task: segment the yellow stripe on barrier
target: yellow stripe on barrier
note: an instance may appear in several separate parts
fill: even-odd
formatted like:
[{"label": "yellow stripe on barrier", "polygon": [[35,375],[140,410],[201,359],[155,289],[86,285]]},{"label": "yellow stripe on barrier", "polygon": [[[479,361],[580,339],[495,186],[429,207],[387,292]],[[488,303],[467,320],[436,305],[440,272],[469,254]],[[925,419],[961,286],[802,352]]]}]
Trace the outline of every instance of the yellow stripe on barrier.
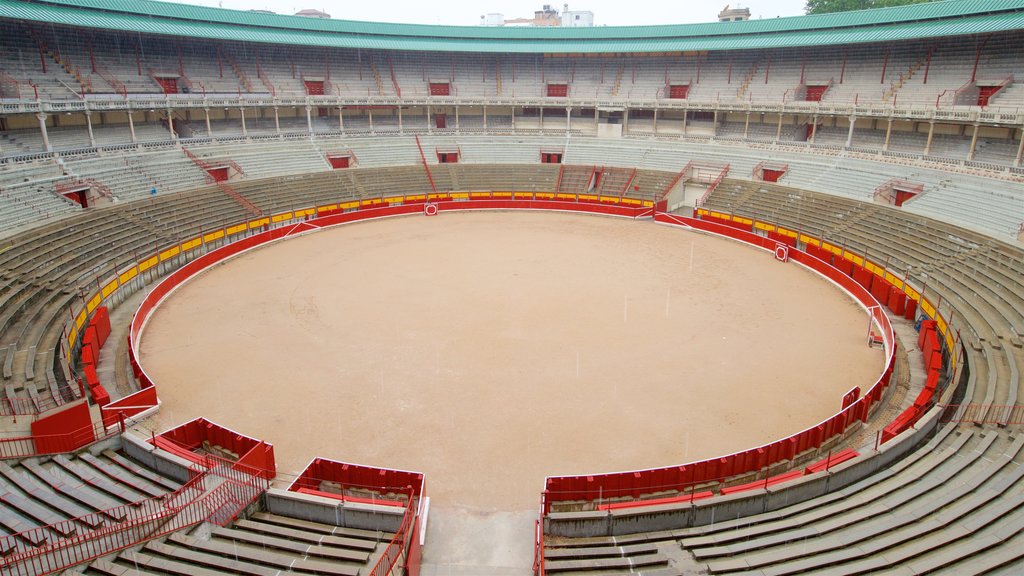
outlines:
[{"label": "yellow stripe on barrier", "polygon": [[409,195],[405,196],[406,201],[417,201],[424,200],[426,199],[426,195],[421,194],[419,195]]},{"label": "yellow stripe on barrier", "polygon": [[224,230],[220,230],[207,234],[202,237],[203,242],[210,242],[222,238],[225,234]]},{"label": "yellow stripe on barrier", "polygon": [[445,193],[434,193],[428,195],[429,200],[441,200],[445,199],[449,197],[449,194]]},{"label": "yellow stripe on barrier", "polygon": [[466,193],[449,193],[449,197],[454,200],[457,199],[468,199],[470,194]]},{"label": "yellow stripe on barrier", "polygon": [[922,311],[929,317],[934,318],[936,311],[934,307],[930,302],[925,299],[922,299],[919,304]]},{"label": "yellow stripe on barrier", "polygon": [[533,197],[533,193],[527,192],[515,192],[514,195],[515,198],[532,199]]},{"label": "yellow stripe on barrier", "polygon": [[781,235],[793,238],[796,238],[799,234],[795,231],[780,227],[777,227],[776,232]]},{"label": "yellow stripe on barrier", "polygon": [[88,312],[84,309],[79,312],[76,318],[75,324],[79,331],[86,322]]},{"label": "yellow stripe on barrier", "polygon": [[271,216],[271,222],[276,223],[283,221],[292,219],[292,212],[287,212],[280,214]]},{"label": "yellow stripe on barrier", "polygon": [[343,203],[338,205],[340,209],[345,210],[353,208],[356,208],[360,206],[360,203],[357,201],[353,201],[351,202]]},{"label": "yellow stripe on barrier", "polygon": [[774,226],[763,223],[764,222],[757,221],[754,225],[756,229],[758,229],[771,232],[775,230]]},{"label": "yellow stripe on barrier", "polygon": [[[574,196],[576,199],[580,200],[595,201],[599,200],[599,196],[595,195],[587,195],[582,194]],[[570,195],[566,195],[562,194],[564,195],[559,195],[560,198],[568,198],[570,199],[574,197]]]},{"label": "yellow stripe on barrier", "polygon": [[118,280],[122,285],[135,277],[138,273],[138,268],[134,267],[119,275]]},{"label": "yellow stripe on barrier", "polygon": [[117,280],[115,279],[102,288],[102,296],[104,299],[117,290],[118,286],[119,286]]},{"label": "yellow stripe on barrier", "polygon": [[570,194],[556,194],[555,193],[554,198],[558,199],[567,200],[576,200],[576,195]]},{"label": "yellow stripe on barrier", "polygon": [[198,237],[193,239],[189,240],[182,244],[181,251],[189,251],[198,247],[202,246],[202,239]]},{"label": "yellow stripe on barrier", "polygon": [[246,231],[247,227],[245,223],[229,227],[225,230],[227,235],[231,235]]},{"label": "yellow stripe on barrier", "polygon": [[[180,249],[177,245],[173,247],[168,249],[161,252],[159,256],[161,261],[164,261],[171,258],[176,256],[180,253]],[[242,225],[242,226],[244,230],[244,225]]]},{"label": "yellow stripe on barrier", "polygon": [[905,294],[911,299],[915,301],[919,301],[921,297],[919,292],[909,285],[904,283],[903,289]]},{"label": "yellow stripe on barrier", "polygon": [[68,348],[71,349],[73,348],[77,338],[78,330],[75,326],[71,326],[69,330],[68,337]]},{"label": "yellow stripe on barrier", "polygon": [[641,201],[631,198],[622,198],[620,201],[621,203],[636,206],[641,205]]},{"label": "yellow stripe on barrier", "polygon": [[401,204],[404,200],[404,196],[395,196],[393,197],[388,197],[383,199],[384,203],[393,204]]},{"label": "yellow stripe on barrier", "polygon": [[535,194],[535,197],[541,199],[554,199],[556,196],[552,193],[550,193],[539,192]]},{"label": "yellow stripe on barrier", "polygon": [[890,272],[886,272],[885,277],[886,280],[901,290],[903,287],[903,281],[899,278]]},{"label": "yellow stripe on barrier", "polygon": [[733,221],[747,225],[753,225],[753,220],[746,218],[736,216],[732,216]]},{"label": "yellow stripe on barrier", "polygon": [[493,192],[492,194],[491,192],[491,197],[496,198],[511,198],[512,196],[512,192]]},{"label": "yellow stripe on barrier", "polygon": [[314,215],[316,211],[312,208],[307,209],[299,210],[294,211],[294,217],[297,218]]},{"label": "yellow stripe on barrier", "polygon": [[491,193],[487,192],[471,192],[469,197],[476,198],[489,198],[491,197]]},{"label": "yellow stripe on barrier", "polygon": [[820,246],[820,241],[816,238],[811,237],[801,234],[800,238],[803,243],[807,244],[821,247]]},{"label": "yellow stripe on barrier", "polygon": [[143,272],[156,265],[160,261],[156,255],[145,260],[139,264],[139,271]]},{"label": "yellow stripe on barrier", "polygon": [[941,334],[945,335],[947,332],[948,325],[944,319],[941,315],[940,315],[935,318],[936,322],[936,326],[938,330]]},{"label": "yellow stripe on barrier", "polygon": [[339,205],[337,204],[329,204],[331,205],[318,206],[316,209],[317,213],[330,211],[337,210]]},{"label": "yellow stripe on barrier", "polygon": [[248,222],[249,229],[257,228],[266,225],[270,223],[270,218],[260,218],[258,219],[252,220]]}]

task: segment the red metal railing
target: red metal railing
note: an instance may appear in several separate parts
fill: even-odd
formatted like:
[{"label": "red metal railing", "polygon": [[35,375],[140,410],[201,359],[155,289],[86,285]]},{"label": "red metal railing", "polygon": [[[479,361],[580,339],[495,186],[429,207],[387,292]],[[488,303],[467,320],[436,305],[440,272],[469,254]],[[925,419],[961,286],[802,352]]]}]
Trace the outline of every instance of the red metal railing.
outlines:
[{"label": "red metal railing", "polygon": [[701,207],[706,202],[708,198],[722,181],[728,173],[730,169],[730,165],[728,164],[723,167],[721,171],[710,183],[707,189],[695,203],[695,207]]},{"label": "red metal railing", "polygon": [[[164,497],[150,499],[134,505],[126,505],[103,512],[6,537],[0,540],[3,546],[18,546],[18,541],[43,541],[42,545],[12,553],[0,559],[0,567],[5,575],[28,576],[50,573],[118,551],[202,522],[209,516],[208,506],[202,497],[205,491],[205,474],[199,474],[176,491]],[[82,533],[76,533],[79,527],[99,522],[100,528]],[[68,531],[74,536],[54,540],[51,535]],[[124,519],[111,525],[108,519],[120,517]]]},{"label": "red metal railing", "polygon": [[369,576],[389,576],[398,565],[399,559],[404,556],[409,539],[413,531],[413,524],[416,518],[417,501],[412,490],[410,488],[408,504],[399,529],[386,548],[377,563],[370,572]]},{"label": "red metal railing", "polygon": [[93,68],[96,73],[119,94],[127,98],[127,90],[125,85],[111,72],[100,64],[98,63],[94,63]]}]

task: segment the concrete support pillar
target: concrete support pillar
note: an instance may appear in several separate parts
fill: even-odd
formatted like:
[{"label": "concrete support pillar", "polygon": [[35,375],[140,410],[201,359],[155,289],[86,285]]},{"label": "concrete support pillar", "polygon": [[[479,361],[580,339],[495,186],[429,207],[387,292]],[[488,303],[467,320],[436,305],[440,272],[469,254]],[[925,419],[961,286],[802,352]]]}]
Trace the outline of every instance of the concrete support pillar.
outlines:
[{"label": "concrete support pillar", "polygon": [[127,114],[130,132],[130,138],[132,143],[136,143],[137,139],[134,127],[133,115],[130,109]]},{"label": "concrete support pillar", "polygon": [[311,106],[307,105],[305,108],[307,121],[307,130],[311,140],[313,136],[313,131],[311,115]]},{"label": "concrete support pillar", "polygon": [[594,112],[594,121],[595,133],[597,132],[599,123],[599,112],[597,107],[595,105]]},{"label": "concrete support pillar", "polygon": [[848,131],[848,134],[845,146],[848,147],[852,146],[852,141],[856,119],[855,115],[849,118],[850,123]]},{"label": "concrete support pillar", "polygon": [[628,133],[629,113],[629,109],[630,108],[626,107],[623,112],[623,127],[622,132],[624,136]]},{"label": "concrete support pillar", "polygon": [[1024,159],[1024,126],[1022,126],[1021,133],[1020,141],[1015,161],[1015,167],[1021,167],[1022,163],[1022,159]]},{"label": "concrete support pillar", "polygon": [[935,121],[929,121],[929,129],[925,149],[923,153],[926,156],[931,154],[932,145],[933,141]]},{"label": "concrete support pillar", "polygon": [[539,109],[540,129],[542,132],[544,128],[544,108],[542,105]]},{"label": "concrete support pillar", "polygon": [[783,115],[780,111],[777,126],[777,130],[775,138],[775,142],[778,143],[781,138],[781,132],[783,121]]},{"label": "concrete support pillar", "polygon": [[975,156],[977,144],[979,129],[979,124],[975,123],[973,126],[973,130],[971,142],[969,151],[966,160],[969,161],[973,161]]},{"label": "concrete support pillar", "polygon": [[688,110],[684,110],[684,114],[681,134],[686,136],[687,130],[688,114]]},{"label": "concrete support pillar", "polygon": [[176,140],[178,136],[175,129],[174,122],[173,112],[171,109],[167,109],[166,113],[167,115],[168,128],[171,134],[171,138]]},{"label": "concrete support pillar", "polygon": [[659,109],[655,109],[654,111],[653,120],[653,131],[656,135],[657,133],[658,111],[658,110]]},{"label": "concrete support pillar", "polygon": [[485,104],[482,108],[483,120],[483,126],[485,131],[485,133],[488,127],[487,118],[487,109]]},{"label": "concrete support pillar", "polygon": [[719,114],[718,110],[715,110],[713,114],[712,139],[713,138],[717,137],[717,133]]},{"label": "concrete support pillar", "polygon": [[571,109],[570,107],[566,107],[566,132],[568,133],[571,129]]},{"label": "concrete support pillar", "polygon": [[454,110],[455,114],[455,128],[456,132],[460,132],[460,120],[459,107],[455,106]]},{"label": "concrete support pillar", "polygon": [[96,147],[96,142],[94,136],[93,128],[91,118],[91,112],[87,111],[86,110],[85,115],[87,124],[87,128],[90,145],[92,147]]},{"label": "concrete support pillar", "polygon": [[818,121],[818,117],[816,115],[812,117],[811,134],[809,140],[813,144],[815,141],[817,130]]},{"label": "concrete support pillar", "polygon": [[403,127],[403,119],[402,108],[400,105],[397,109],[398,113],[398,119],[399,133],[403,133],[404,128]]},{"label": "concrete support pillar", "polygon": [[[205,118],[205,123],[207,131],[207,137],[212,139],[213,135],[209,111],[209,108],[204,108]],[[276,120],[276,109],[275,107],[275,122]]]},{"label": "concrete support pillar", "polygon": [[342,133],[344,133],[344,124],[343,111],[343,107],[339,106],[338,113],[339,111],[339,128]]},{"label": "concrete support pillar", "polygon": [[429,104],[426,108],[426,125],[428,133],[432,132],[431,123],[431,110]]},{"label": "concrete support pillar", "polygon": [[511,108],[511,115],[513,133],[515,131],[516,127],[515,107],[513,105]]},{"label": "concrete support pillar", "polygon": [[888,118],[885,140],[883,147],[883,151],[888,151],[890,145],[893,121],[892,117]]},{"label": "concrete support pillar", "polygon": [[368,122],[369,122],[370,132],[373,133],[375,132],[374,128],[373,115],[372,108],[367,108]]},{"label": "concrete support pillar", "polygon": [[37,113],[36,116],[38,120],[41,134],[43,140],[44,148],[47,152],[52,151],[52,147],[49,140],[48,135],[46,124],[47,115],[42,113]]},{"label": "concrete support pillar", "polygon": [[748,139],[749,127],[750,114],[748,111],[745,116],[743,139]]},{"label": "concrete support pillar", "polygon": [[240,114],[242,131],[243,137],[247,137],[247,129],[245,117],[245,109],[240,107]]}]

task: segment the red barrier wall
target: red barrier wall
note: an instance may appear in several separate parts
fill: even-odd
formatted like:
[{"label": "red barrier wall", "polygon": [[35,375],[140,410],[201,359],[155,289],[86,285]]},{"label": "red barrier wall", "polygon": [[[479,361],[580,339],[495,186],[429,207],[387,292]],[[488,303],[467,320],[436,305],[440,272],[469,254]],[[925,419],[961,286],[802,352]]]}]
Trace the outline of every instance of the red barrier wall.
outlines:
[{"label": "red barrier wall", "polygon": [[277,474],[272,445],[262,441],[243,435],[202,418],[198,418],[160,434],[150,441],[156,445],[168,449],[178,455],[200,464],[206,465],[206,460],[200,455],[190,456],[189,454],[206,443],[218,446],[238,455],[235,468],[256,473],[263,478],[271,479]]},{"label": "red barrier wall", "polygon": [[287,489],[297,491],[301,488],[319,490],[321,481],[336,483],[344,487],[349,486],[376,490],[382,493],[393,493],[408,494],[408,489],[412,489],[414,495],[421,495],[423,487],[423,473],[366,466],[319,458],[315,458]]},{"label": "red barrier wall", "polygon": [[[887,317],[880,312],[882,306],[869,291],[873,274],[863,269],[860,283],[824,261],[799,250],[789,250],[790,258],[832,280],[868,309],[876,311],[872,315],[881,327],[882,336],[887,348],[887,359],[883,372],[863,396],[826,421],[791,436],[765,445],[722,457],[665,468],[585,476],[547,477],[544,498],[544,513],[549,512],[551,502],[628,496],[634,498],[644,493],[666,490],[684,491],[695,484],[722,479],[739,474],[756,471],[775,463],[792,459],[803,451],[819,447],[825,441],[844,432],[849,425],[858,420],[866,421],[870,406],[879,400],[891,377],[895,358],[895,338]],[[657,222],[685,227],[729,237],[773,252],[780,242],[716,222],[658,213],[653,217]]]},{"label": "red barrier wall", "polygon": [[94,441],[95,437],[88,405],[84,400],[64,408],[51,412],[46,416],[31,423],[31,431],[38,454],[51,454],[71,451],[86,445]]},{"label": "red barrier wall", "polygon": [[122,398],[103,407],[101,411],[104,426],[109,427],[117,424],[120,420],[120,414],[126,418],[130,418],[139,414],[152,407],[157,405],[158,401],[155,387],[148,387],[128,396]]}]

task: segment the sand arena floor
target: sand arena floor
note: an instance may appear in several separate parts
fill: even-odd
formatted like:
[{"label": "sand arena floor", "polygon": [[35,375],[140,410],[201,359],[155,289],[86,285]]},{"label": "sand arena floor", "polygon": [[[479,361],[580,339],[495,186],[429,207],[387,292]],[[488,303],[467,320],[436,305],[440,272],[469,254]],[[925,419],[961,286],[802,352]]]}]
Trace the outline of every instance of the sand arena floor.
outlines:
[{"label": "sand arena floor", "polygon": [[167,427],[200,416],[274,444],[281,477],[299,472],[313,456],[426,472],[434,503],[483,511],[535,508],[545,475],[590,473],[671,465],[748,448],[794,433],[835,413],[849,388],[873,382],[882,367],[883,353],[865,346],[867,314],[834,286],[797,265],[779,263],[769,254],[730,241],[639,221],[550,213],[445,213],[436,217],[413,216],[348,225],[264,247],[218,266],[176,291],[157,311],[143,334],[141,360],[158,385],[163,406],[154,426]]}]

